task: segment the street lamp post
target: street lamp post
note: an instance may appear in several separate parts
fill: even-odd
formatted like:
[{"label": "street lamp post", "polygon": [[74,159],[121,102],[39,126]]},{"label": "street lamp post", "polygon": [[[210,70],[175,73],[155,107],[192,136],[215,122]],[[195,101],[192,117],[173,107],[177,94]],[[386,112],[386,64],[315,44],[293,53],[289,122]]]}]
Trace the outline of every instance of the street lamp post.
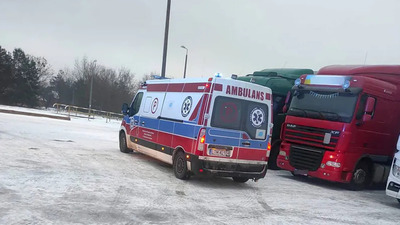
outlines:
[{"label": "street lamp post", "polygon": [[164,40],[163,55],[162,66],[161,77],[164,78],[165,78],[166,66],[167,52],[168,40],[169,24],[170,14],[171,0],[167,0],[167,4],[166,19],[165,27]]},{"label": "street lamp post", "polygon": [[184,74],[183,78],[187,77],[186,76],[187,63],[188,53],[188,49],[184,46],[183,45],[180,47],[186,50],[185,62],[184,69]]},{"label": "street lamp post", "polygon": [[92,64],[93,66],[90,72],[91,72],[91,79],[90,92],[89,101],[89,105],[88,120],[90,117],[92,105],[92,98],[93,82],[94,73],[93,69],[94,70],[96,66],[95,64],[97,61],[98,60],[94,60]]}]

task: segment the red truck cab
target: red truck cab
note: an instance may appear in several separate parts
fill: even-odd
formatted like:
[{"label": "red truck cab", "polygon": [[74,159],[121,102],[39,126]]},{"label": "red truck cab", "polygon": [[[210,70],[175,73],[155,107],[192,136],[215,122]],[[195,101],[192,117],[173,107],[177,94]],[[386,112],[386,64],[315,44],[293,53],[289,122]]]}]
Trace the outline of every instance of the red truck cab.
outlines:
[{"label": "red truck cab", "polygon": [[335,182],[349,183],[352,189],[361,189],[373,182],[386,182],[400,129],[400,89],[400,66],[378,66],[370,65],[368,66],[328,66],[320,69],[316,75],[302,75],[295,83],[293,96],[281,134],[282,142],[278,158],[278,167],[290,171],[295,175],[305,175]]}]

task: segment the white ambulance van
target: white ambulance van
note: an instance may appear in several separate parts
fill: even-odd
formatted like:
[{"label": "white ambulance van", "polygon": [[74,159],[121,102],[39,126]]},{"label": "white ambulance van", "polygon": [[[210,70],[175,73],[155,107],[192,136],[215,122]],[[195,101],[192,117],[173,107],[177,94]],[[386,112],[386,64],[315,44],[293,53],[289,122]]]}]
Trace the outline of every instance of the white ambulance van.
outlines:
[{"label": "white ambulance van", "polygon": [[198,78],[196,79],[171,79],[149,80],[141,87],[130,105],[123,103],[122,110],[124,116],[119,133],[120,151],[126,153],[133,150],[143,153],[172,165],[176,177],[180,179],[187,179],[193,174],[213,174],[219,176],[232,177],[235,182],[245,182],[250,179],[256,180],[265,177],[270,149],[270,139],[272,128],[271,100],[272,96],[270,89],[256,84],[232,79],[216,78]]},{"label": "white ambulance van", "polygon": [[395,153],[388,179],[386,189],[386,194],[389,196],[396,198],[399,202],[400,204],[400,192],[399,194],[400,186],[400,135],[397,144],[397,152]]}]

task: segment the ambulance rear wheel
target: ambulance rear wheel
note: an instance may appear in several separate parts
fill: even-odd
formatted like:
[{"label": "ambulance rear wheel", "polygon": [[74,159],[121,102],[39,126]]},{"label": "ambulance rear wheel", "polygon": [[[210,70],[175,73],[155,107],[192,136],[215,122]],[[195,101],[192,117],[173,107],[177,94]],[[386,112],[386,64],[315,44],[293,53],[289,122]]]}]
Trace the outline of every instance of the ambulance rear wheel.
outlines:
[{"label": "ambulance rear wheel", "polygon": [[239,183],[244,183],[248,181],[249,179],[248,178],[238,177],[232,177],[233,181]]},{"label": "ambulance rear wheel", "polygon": [[187,162],[186,162],[184,153],[181,151],[180,151],[176,153],[173,162],[173,168],[176,178],[184,180],[189,179],[190,175],[188,170],[187,167]]},{"label": "ambulance rear wheel", "polygon": [[124,153],[129,153],[133,151],[127,147],[126,136],[124,132],[120,132],[119,139],[119,143],[120,151]]}]

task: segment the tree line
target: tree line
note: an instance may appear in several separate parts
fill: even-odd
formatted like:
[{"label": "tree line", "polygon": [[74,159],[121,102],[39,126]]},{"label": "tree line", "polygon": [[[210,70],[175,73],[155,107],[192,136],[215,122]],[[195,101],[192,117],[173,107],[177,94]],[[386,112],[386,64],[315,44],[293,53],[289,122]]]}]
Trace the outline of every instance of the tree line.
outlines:
[{"label": "tree line", "polygon": [[[13,52],[9,52],[0,46],[0,104],[33,107],[50,107],[55,103],[59,103],[89,108],[90,89],[92,85],[92,96],[91,107],[95,109],[114,112],[120,112],[122,103],[127,102],[129,103],[139,86],[139,81],[136,80],[134,75],[130,70],[123,68],[116,70],[97,63],[96,60],[89,60],[85,57],[80,60],[76,60],[73,68],[66,68],[55,73],[51,68],[46,59],[42,57],[38,57],[27,54],[20,48],[16,48]],[[150,75],[145,75],[141,82],[150,78]]]}]

